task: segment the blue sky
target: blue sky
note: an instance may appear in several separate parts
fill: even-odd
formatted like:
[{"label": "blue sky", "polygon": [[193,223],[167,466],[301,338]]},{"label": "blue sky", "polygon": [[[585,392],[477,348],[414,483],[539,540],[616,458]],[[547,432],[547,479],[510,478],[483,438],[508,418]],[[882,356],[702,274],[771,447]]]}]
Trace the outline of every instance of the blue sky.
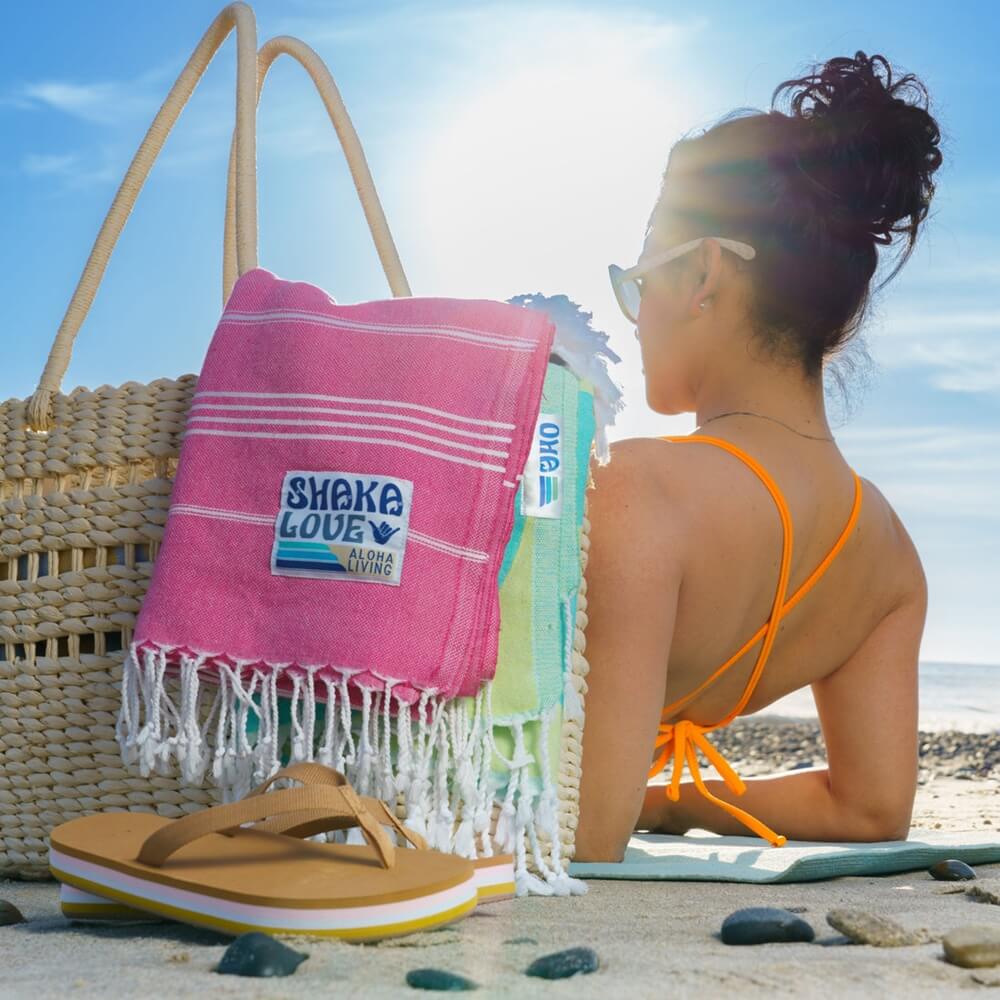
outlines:
[{"label": "blue sky", "polygon": [[[565,293],[592,313],[624,361],[612,371],[629,402],[611,438],[687,432],[694,419],[661,417],[645,408],[637,344],[613,301],[605,265],[634,262],[670,147],[688,130],[707,126],[734,107],[769,108],[773,86],[834,55],[879,52],[926,83],[944,135],[937,193],[914,255],[880,297],[864,337],[873,361],[868,378],[854,383],[847,411],[833,392],[830,411],[846,458],[886,493],[918,545],[930,582],[929,618],[922,653],[924,659],[1000,663],[1000,504],[1000,182],[995,61],[1000,7],[984,0],[953,5],[944,17],[938,4],[841,2],[825,12],[796,3],[398,3],[258,0],[259,41],[280,33],[301,37],[327,61],[358,131],[414,294],[502,298],[525,292]],[[182,4],[59,3],[7,5],[0,49],[0,212],[7,232],[0,284],[0,398],[29,395],[110,202],[149,124],[191,52],[223,4],[190,0]],[[140,194],[79,339],[65,387],[151,379],[198,370],[219,313],[225,173],[233,118],[234,35],[211,63]],[[270,72],[259,114],[260,264],[280,276],[316,283],[342,302],[386,297],[387,286],[332,127],[304,71],[283,57]]]}]

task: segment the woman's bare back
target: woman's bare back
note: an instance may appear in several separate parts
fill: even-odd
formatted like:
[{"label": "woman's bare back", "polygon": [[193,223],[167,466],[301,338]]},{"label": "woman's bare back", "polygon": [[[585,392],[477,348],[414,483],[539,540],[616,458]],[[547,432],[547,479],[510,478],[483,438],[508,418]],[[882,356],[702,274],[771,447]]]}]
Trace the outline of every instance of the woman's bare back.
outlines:
[{"label": "woman's bare back", "polygon": [[[580,860],[618,859],[633,827],[677,833],[695,827],[744,836],[747,828],[685,781],[675,804],[646,782],[662,708],[696,688],[766,623],[775,597],[783,533],[776,505],[758,477],[739,459],[712,445],[639,438],[615,442],[610,464],[595,470],[590,497],[591,546],[588,564],[587,657],[590,663],[577,847]],[[755,712],[793,690],[812,685],[827,750],[827,767],[747,780],[744,794],[735,797],[720,780],[706,782],[712,792],[791,840],[883,840],[906,835],[916,782],[917,660],[926,607],[926,586],[918,557],[901,523],[874,485],[862,480],[862,503],[853,531],[823,576],[782,620],[777,639],[743,715]],[[751,432],[742,426],[714,434],[737,446],[763,466],[786,499],[794,529],[787,600],[823,560],[845,527],[855,498],[853,474],[834,444],[790,441],[775,431]],[[711,725],[725,718],[740,701],[760,648],[759,644],[669,720]]]},{"label": "woman's bare back", "polygon": [[[777,507],[762,483],[743,463],[715,446],[657,441],[655,475],[675,517],[682,516],[689,543],[666,674],[665,705],[690,693],[747,641],[768,620],[778,578],[783,532]],[[913,584],[915,553],[910,539],[882,494],[865,479],[859,517],[840,552],[808,594],[782,618],[776,642],[742,715],[755,713],[784,695],[829,676],[844,663]],[[781,428],[762,428],[754,433],[716,435],[744,449],[768,471],[788,503],[793,525],[792,555],[787,600],[825,557],[847,523],[854,499],[854,479],[836,444],[802,439]],[[761,640],[676,715],[703,724],[717,722],[732,709],[745,689],[761,645]]]}]

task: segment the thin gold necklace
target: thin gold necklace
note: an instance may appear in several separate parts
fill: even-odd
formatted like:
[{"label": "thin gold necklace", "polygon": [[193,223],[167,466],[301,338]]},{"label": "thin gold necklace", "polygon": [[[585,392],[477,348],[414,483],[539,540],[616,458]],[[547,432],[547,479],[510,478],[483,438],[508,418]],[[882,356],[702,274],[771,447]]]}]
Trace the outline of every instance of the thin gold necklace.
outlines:
[{"label": "thin gold necklace", "polygon": [[808,439],[834,442],[833,436],[820,436],[807,434],[797,430],[786,423],[775,418],[769,416],[748,411],[730,411],[715,416],[703,422],[702,427],[711,422],[728,416],[739,415],[753,416],[772,421],[801,436]]}]

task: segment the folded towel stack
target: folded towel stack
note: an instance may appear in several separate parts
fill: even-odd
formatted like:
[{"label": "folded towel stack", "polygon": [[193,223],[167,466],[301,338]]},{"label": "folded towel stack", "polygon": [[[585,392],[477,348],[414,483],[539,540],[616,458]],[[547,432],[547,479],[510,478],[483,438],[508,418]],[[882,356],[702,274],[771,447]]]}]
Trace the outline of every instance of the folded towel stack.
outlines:
[{"label": "folded towel stack", "polygon": [[[202,765],[195,708],[201,679],[216,680],[237,709],[250,684],[267,696],[304,684],[334,699],[348,682],[367,696],[406,705],[474,693],[495,670],[499,615],[497,572],[513,523],[513,495],[527,455],[555,327],[542,313],[486,300],[407,298],[339,306],[315,285],[285,281],[259,267],[243,275],[234,287],[209,348],[185,431],[164,537],[124,673],[125,747],[137,747],[144,762],[177,753],[193,779]],[[174,669],[182,678],[177,720],[163,700],[162,675]],[[223,753],[236,748],[220,721]],[[132,711],[143,699],[144,722]]]},{"label": "folded towel stack", "polygon": [[[137,759],[144,774],[178,764],[186,781],[201,782],[208,772],[230,799],[274,773],[283,759],[316,759],[342,769],[361,792],[406,804],[407,821],[442,849],[473,856],[516,847],[520,853],[519,891],[572,891],[560,857],[553,793],[560,769],[559,733],[566,714],[582,725],[580,670],[573,674],[583,495],[594,437],[600,462],[608,460],[606,430],[621,400],[598,355],[618,359],[569,300],[527,296],[508,302],[416,297],[338,306],[322,289],[256,268],[238,279],[209,348],[186,429],[164,536],[125,665],[118,735],[125,760]],[[552,755],[537,741],[542,730],[557,734]],[[526,842],[533,846],[535,877],[527,876]],[[489,821],[494,802],[503,806],[496,831]],[[539,834],[548,851],[548,866],[538,850]]]}]

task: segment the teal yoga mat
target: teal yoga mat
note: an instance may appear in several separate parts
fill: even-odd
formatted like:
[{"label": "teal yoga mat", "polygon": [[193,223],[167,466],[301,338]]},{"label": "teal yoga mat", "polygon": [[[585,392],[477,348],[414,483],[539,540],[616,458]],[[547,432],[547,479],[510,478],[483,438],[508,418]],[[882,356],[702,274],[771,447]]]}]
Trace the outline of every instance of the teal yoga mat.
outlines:
[{"label": "teal yoga mat", "polygon": [[632,837],[621,863],[571,863],[569,875],[584,879],[665,880],[771,883],[816,881],[850,875],[877,875],[924,869],[941,860],[956,858],[970,864],[1000,863],[1000,834],[985,832],[949,832],[914,829],[906,840],[871,843],[827,843],[792,841],[777,849],[752,836],[720,836],[708,833],[680,836],[637,834]]}]

